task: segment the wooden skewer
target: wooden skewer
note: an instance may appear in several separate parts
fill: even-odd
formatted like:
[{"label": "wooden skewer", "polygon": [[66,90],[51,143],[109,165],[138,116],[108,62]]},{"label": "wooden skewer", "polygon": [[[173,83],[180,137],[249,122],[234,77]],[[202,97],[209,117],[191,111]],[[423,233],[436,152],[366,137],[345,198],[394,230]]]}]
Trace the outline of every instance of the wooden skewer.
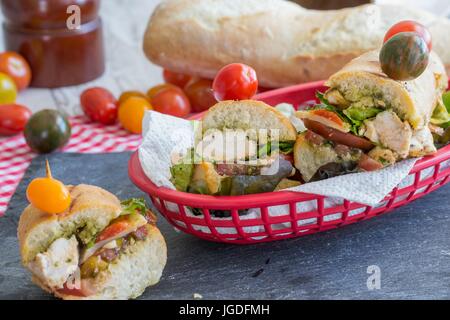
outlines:
[{"label": "wooden skewer", "polygon": [[52,175],[48,159],[46,159],[46,174],[47,178],[52,179]]}]

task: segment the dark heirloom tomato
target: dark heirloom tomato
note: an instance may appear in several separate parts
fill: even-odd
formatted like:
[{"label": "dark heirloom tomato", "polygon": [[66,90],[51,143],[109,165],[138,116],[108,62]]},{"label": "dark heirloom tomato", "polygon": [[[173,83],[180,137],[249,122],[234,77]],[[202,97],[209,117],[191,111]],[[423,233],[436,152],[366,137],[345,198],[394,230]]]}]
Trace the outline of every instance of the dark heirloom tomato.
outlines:
[{"label": "dark heirloom tomato", "polygon": [[432,51],[432,38],[431,34],[427,28],[423,25],[415,21],[406,20],[398,23],[394,25],[390,28],[386,34],[384,39],[384,43],[386,42],[394,36],[399,33],[406,32],[412,32],[416,33],[423,38],[426,43],[429,50]]},{"label": "dark heirloom tomato", "polygon": [[111,92],[106,89],[99,87],[95,87],[86,90],[82,93],[80,97],[80,101],[82,108],[84,112],[91,120],[107,125],[113,124],[116,122],[118,110],[118,102]]},{"label": "dark heirloom tomato", "polygon": [[206,110],[213,106],[217,101],[214,96],[212,88],[212,81],[204,79],[196,79],[198,80],[193,80],[188,83],[184,89],[185,92],[190,101],[192,108],[192,112],[201,112]]},{"label": "dark heirloom tomato", "polygon": [[400,33],[394,36],[384,44],[380,52],[380,62],[383,72],[392,79],[402,81],[412,80],[420,76],[424,72],[428,65],[429,61],[429,51],[426,42],[418,34],[410,32],[403,33]]},{"label": "dark heirloom tomato", "polygon": [[244,64],[237,63],[233,63],[222,68],[217,74],[213,83],[213,89],[215,97],[217,101],[230,100],[243,100],[252,98],[256,94],[258,87],[258,82],[256,73],[254,69]]},{"label": "dark heirloom tomato", "polygon": [[12,135],[17,134],[23,131],[27,122],[31,115],[31,111],[26,107],[21,105],[15,104],[7,104],[5,105],[0,105],[0,136],[5,135]]},{"label": "dark heirloom tomato", "polygon": [[317,121],[313,121],[308,119],[303,119],[306,128],[323,137],[328,140],[354,148],[360,149],[366,151],[371,150],[374,146],[370,141],[364,138],[356,136],[350,133],[345,133],[335,129],[326,126]]},{"label": "dark heirloom tomato", "polygon": [[38,112],[31,116],[31,117],[26,125],[24,133],[25,139],[29,147],[34,151],[41,153],[49,153],[65,145],[69,140],[71,133],[71,128],[67,118],[57,110],[51,110],[47,109]]}]

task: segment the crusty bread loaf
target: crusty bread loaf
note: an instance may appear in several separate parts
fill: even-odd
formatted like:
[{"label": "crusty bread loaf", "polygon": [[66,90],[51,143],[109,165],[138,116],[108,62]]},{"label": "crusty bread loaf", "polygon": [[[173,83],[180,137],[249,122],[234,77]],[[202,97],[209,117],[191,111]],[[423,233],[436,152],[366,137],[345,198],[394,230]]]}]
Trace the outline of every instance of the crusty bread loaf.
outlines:
[{"label": "crusty bread loaf", "polygon": [[405,7],[370,5],[331,11],[307,10],[292,2],[279,0],[168,0],[160,4],[151,17],[144,39],[144,50],[149,59],[155,63],[171,70],[207,78],[213,78],[218,70],[226,64],[237,62],[245,63],[255,68],[261,85],[268,87],[280,87],[299,83],[326,79],[344,66],[347,62],[363,53],[380,47],[384,36],[389,27],[399,21],[408,19],[418,21],[428,26],[433,36],[433,47],[450,71],[450,47],[447,40],[450,21],[444,18],[437,19],[433,14]]},{"label": "crusty bread loaf", "polygon": [[39,252],[48,248],[51,243],[58,238],[73,234],[75,230],[85,225],[87,221],[97,229],[100,230],[104,229],[114,218],[118,217],[122,209],[119,200],[114,195],[103,189],[94,186],[82,184],[74,187],[68,186],[72,201],[70,207],[63,213],[57,215],[45,213],[30,205],[26,208],[19,219],[18,232],[18,237],[21,251],[22,261],[25,265],[32,261]]},{"label": "crusty bread loaf", "polygon": [[256,131],[261,129],[274,130],[279,130],[278,134],[280,141],[294,141],[296,138],[296,131],[290,120],[279,111],[272,107],[262,102],[253,100],[242,100],[240,101],[226,101],[220,102],[208,110],[202,120],[202,128],[203,132],[213,129],[240,129],[245,130],[252,129]]},{"label": "crusty bread loaf", "polygon": [[423,128],[428,125],[433,112],[438,102],[440,102],[448,84],[448,79],[444,67],[440,58],[433,51],[430,56],[430,61],[425,71],[416,79],[409,81],[396,81],[389,78],[382,72],[379,60],[379,50],[374,50],[366,53],[353,60],[335,74],[330,77],[325,84],[330,87],[338,89],[349,101],[354,102],[352,99],[365,92],[370,91],[373,97],[375,91],[380,93],[383,100],[403,119],[407,120],[414,129]]}]

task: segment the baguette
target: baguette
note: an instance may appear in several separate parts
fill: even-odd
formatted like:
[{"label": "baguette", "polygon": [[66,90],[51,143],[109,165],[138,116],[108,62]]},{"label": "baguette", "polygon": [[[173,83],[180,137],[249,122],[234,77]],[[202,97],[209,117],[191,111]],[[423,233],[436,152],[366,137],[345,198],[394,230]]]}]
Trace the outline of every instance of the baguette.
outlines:
[{"label": "baguette", "polygon": [[416,20],[429,27],[433,37],[433,48],[442,59],[449,73],[450,69],[450,49],[447,43],[447,33],[450,28],[450,20],[436,17],[431,13],[398,6],[365,5],[353,8],[329,11],[307,10],[294,3],[280,0],[169,0],[159,5],[151,17],[144,38],[144,51],[151,61],[169,70],[206,78],[213,78],[218,70],[225,65],[234,62],[246,63],[256,70],[261,85],[265,87],[281,87],[306,82],[326,79],[339,70],[349,61],[365,52],[379,47],[387,30],[395,23],[402,20]]}]

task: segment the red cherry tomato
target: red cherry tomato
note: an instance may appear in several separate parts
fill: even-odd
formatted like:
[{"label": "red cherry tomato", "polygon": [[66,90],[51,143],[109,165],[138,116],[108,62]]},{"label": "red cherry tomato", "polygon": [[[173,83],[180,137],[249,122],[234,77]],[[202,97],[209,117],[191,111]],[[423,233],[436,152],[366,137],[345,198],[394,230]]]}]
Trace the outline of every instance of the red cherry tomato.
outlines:
[{"label": "red cherry tomato", "polygon": [[178,88],[168,88],[159,92],[152,98],[151,102],[154,109],[156,111],[178,117],[185,117],[191,112],[191,108],[190,103],[188,99],[184,93]]},{"label": "red cherry tomato", "polygon": [[80,98],[81,105],[84,112],[90,119],[96,122],[99,122],[106,125],[113,124],[116,122],[118,109],[118,102],[111,92],[103,88],[98,87],[94,87],[86,90],[83,92]]},{"label": "red cherry tomato", "polygon": [[26,107],[21,105],[15,104],[7,104],[3,105],[0,105],[0,135],[12,135],[17,134],[23,131],[27,122],[31,116],[31,111]]},{"label": "red cherry tomato", "polygon": [[160,92],[169,88],[174,88],[179,90],[182,91],[182,89],[176,86],[171,84],[166,83],[164,84],[160,84],[155,86],[151,88],[147,91],[147,98],[149,99],[150,103],[151,101],[156,94]]},{"label": "red cherry tomato", "polygon": [[218,101],[229,100],[240,100],[249,99],[253,97],[257,91],[258,87],[258,82],[255,70],[252,68],[246,65],[238,63],[234,63],[226,66],[219,71],[214,80],[213,85],[213,89],[215,97]]},{"label": "red cherry tomato", "polygon": [[426,43],[429,50],[431,51],[432,47],[432,38],[431,34],[427,28],[421,24],[415,21],[410,20],[406,20],[398,23],[392,26],[385,35],[384,42],[385,43],[395,35],[399,33],[406,32],[413,32],[419,34],[419,36],[423,38]]},{"label": "red cherry tomato", "polygon": [[185,92],[191,104],[193,112],[200,112],[204,111],[208,109],[212,106],[217,103],[212,88],[212,81],[204,79],[197,79],[189,82],[184,89]]},{"label": "red cherry tomato", "polygon": [[0,72],[6,73],[12,78],[16,85],[19,90],[23,90],[29,86],[31,79],[31,71],[30,67],[28,63],[20,54],[13,52],[4,52],[0,54]]},{"label": "red cherry tomato", "polygon": [[185,88],[183,87],[191,80],[191,76],[184,74],[173,72],[166,69],[164,69],[163,73],[163,77],[166,83],[172,84],[181,88]]}]

